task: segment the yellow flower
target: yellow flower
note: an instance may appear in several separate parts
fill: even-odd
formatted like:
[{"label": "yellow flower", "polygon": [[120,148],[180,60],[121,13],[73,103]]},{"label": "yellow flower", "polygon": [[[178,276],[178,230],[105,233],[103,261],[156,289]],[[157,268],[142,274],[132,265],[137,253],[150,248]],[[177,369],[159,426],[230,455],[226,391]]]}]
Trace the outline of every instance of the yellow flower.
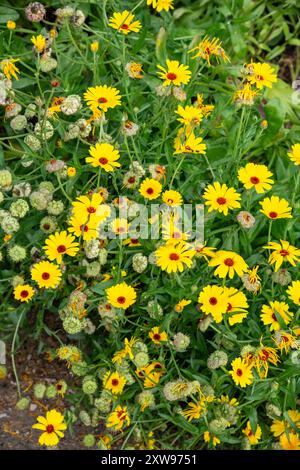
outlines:
[{"label": "yellow flower", "polygon": [[106,426],[109,428],[113,428],[116,432],[130,425],[130,418],[127,411],[127,407],[118,405],[117,406],[114,411],[109,414],[107,418]]},{"label": "yellow flower", "polygon": [[111,222],[110,227],[113,233],[121,235],[123,236],[127,234],[129,229],[129,224],[126,218],[116,218]]},{"label": "yellow flower", "polygon": [[274,182],[271,178],[273,175],[268,169],[265,165],[256,164],[252,163],[248,163],[245,167],[240,169],[238,173],[238,178],[244,185],[245,189],[249,189],[254,188],[258,194],[264,193],[264,192],[269,190]]},{"label": "yellow flower", "polygon": [[106,293],[108,302],[112,305],[117,308],[126,309],[136,302],[136,292],[134,288],[130,286],[123,282],[106,289]]},{"label": "yellow flower", "polygon": [[274,365],[276,366],[279,361],[279,359],[277,353],[275,349],[270,347],[267,347],[261,344],[259,348],[257,349],[256,356],[254,362],[254,364],[259,375],[262,379],[267,377],[268,373],[268,364],[269,362]]},{"label": "yellow flower", "polygon": [[190,422],[194,419],[199,419],[205,411],[206,409],[205,403],[205,399],[201,398],[197,403],[190,402],[188,403],[188,407],[182,411],[182,415]]},{"label": "yellow flower", "polygon": [[287,431],[290,433],[293,429],[290,422],[292,422],[295,427],[299,429],[300,429],[300,412],[299,412],[295,410],[288,410],[287,413],[289,420],[286,419],[282,420],[273,420],[273,422],[270,429],[274,436],[277,437],[281,436],[283,434]]},{"label": "yellow flower", "polygon": [[232,370],[228,372],[232,377],[232,378],[236,385],[238,385],[242,387],[243,388],[249,385],[253,382],[253,376],[251,368],[244,360],[239,357],[235,359],[231,362]]},{"label": "yellow flower", "polygon": [[110,390],[114,395],[118,395],[122,393],[125,385],[126,384],[126,380],[125,376],[120,375],[117,371],[112,373],[108,372],[105,375],[103,381],[103,386],[106,390]]},{"label": "yellow flower", "polygon": [[160,182],[154,179],[150,178],[146,178],[141,184],[139,188],[139,191],[141,195],[145,198],[150,200],[157,199],[159,196],[162,190],[162,186]]},{"label": "yellow flower", "polygon": [[192,259],[196,252],[184,241],[171,240],[158,248],[155,252],[156,263],[163,271],[167,271],[168,274],[179,271],[179,272],[183,272],[186,267],[190,268],[192,264]]},{"label": "yellow flower", "polygon": [[241,207],[240,202],[241,196],[236,191],[233,187],[228,188],[227,184],[222,184],[222,186],[219,182],[215,182],[206,187],[203,197],[206,201],[205,200],[205,205],[209,206],[208,212],[215,210],[227,216],[229,209],[233,209]]},{"label": "yellow flower", "polygon": [[18,284],[14,289],[14,297],[16,300],[20,300],[21,302],[25,302],[27,303],[32,298],[34,294],[34,290],[30,285],[26,284]]},{"label": "yellow flower", "polygon": [[214,247],[210,247],[206,246],[206,243],[203,244],[202,242],[196,241],[193,243],[194,250],[196,251],[196,257],[202,257],[208,262],[210,257],[211,258],[215,256],[214,250],[215,252],[216,248]]},{"label": "yellow flower", "polygon": [[234,101],[237,103],[252,106],[254,103],[255,98],[259,95],[259,92],[255,89],[253,89],[249,83],[245,83],[239,89],[235,91],[234,96]]},{"label": "yellow flower", "polygon": [[46,38],[41,35],[37,35],[39,36],[32,36],[31,41],[34,45],[35,50],[39,53],[42,53],[46,47]]},{"label": "yellow flower", "polygon": [[161,12],[162,10],[169,11],[169,9],[174,9],[173,2],[175,0],[147,0],[147,5],[151,5],[157,12]]},{"label": "yellow flower", "polygon": [[205,442],[208,443],[212,442],[213,447],[221,443],[220,439],[212,434],[208,431],[205,431],[203,437]]},{"label": "yellow flower", "polygon": [[288,287],[287,291],[286,291],[289,297],[295,304],[300,306],[300,282],[298,279],[297,281],[293,281],[291,285]]},{"label": "yellow flower", "polygon": [[183,201],[182,198],[181,194],[177,191],[171,190],[167,190],[163,192],[162,197],[163,202],[169,206],[171,206],[172,207],[181,205]]},{"label": "yellow flower", "polygon": [[72,217],[69,221],[70,226],[68,227],[68,231],[78,237],[82,237],[84,241],[89,241],[87,240],[95,239],[99,237],[98,226],[99,228],[100,218],[96,215],[92,214],[89,218],[89,220],[82,224],[82,218],[77,218],[76,216]]},{"label": "yellow flower", "polygon": [[146,366],[137,370],[136,372],[138,376],[139,377],[143,379],[144,379],[144,387],[147,388],[153,388],[157,385],[158,385],[160,379],[164,372],[162,364],[158,362],[154,362]]},{"label": "yellow flower", "polygon": [[91,52],[96,53],[98,51],[99,47],[99,43],[98,41],[94,41],[90,44],[90,48]]},{"label": "yellow flower", "polygon": [[88,195],[79,196],[76,201],[72,202],[73,208],[73,212],[74,216],[84,224],[91,217],[97,215],[99,209],[100,211],[100,206],[103,201],[103,197],[97,193],[93,193],[92,195]]},{"label": "yellow flower", "polygon": [[289,262],[292,266],[296,266],[296,265],[300,260],[300,250],[292,245],[290,245],[288,241],[280,240],[280,243],[272,242],[262,248],[270,249],[274,251],[270,254],[268,261],[271,264],[275,264],[275,272],[277,272],[284,261]]},{"label": "yellow flower", "polygon": [[142,27],[140,21],[136,20],[137,21],[133,21],[135,17],[133,14],[126,10],[122,11],[124,12],[115,12],[112,17],[109,18],[109,26],[116,30],[120,31],[124,34],[127,35],[131,32],[138,32],[141,28]]},{"label": "yellow flower", "polygon": [[15,21],[11,20],[8,20],[6,24],[7,29],[12,30],[14,30],[16,28],[16,24]]},{"label": "yellow flower", "polygon": [[284,322],[287,326],[293,318],[293,313],[289,311],[289,306],[284,302],[274,301],[270,301],[268,305],[262,305],[262,313],[260,317],[264,325],[270,325],[270,331],[276,331],[281,328],[280,323]]},{"label": "yellow flower", "polygon": [[62,273],[58,266],[48,261],[42,261],[37,263],[32,267],[31,272],[31,276],[32,280],[36,281],[40,288],[46,287],[44,288],[56,288],[59,284],[61,280]]},{"label": "yellow flower", "polygon": [[191,304],[191,300],[181,299],[183,300],[181,300],[175,305],[174,310],[179,313],[183,311],[184,307],[190,304]]},{"label": "yellow flower", "polygon": [[179,119],[178,117],[177,120],[187,126],[190,125],[194,125],[196,126],[200,124],[203,117],[203,115],[200,109],[194,106],[188,105],[184,107],[180,105],[179,105],[175,113],[179,115]]},{"label": "yellow flower", "polygon": [[209,261],[209,266],[213,266],[213,267],[217,266],[216,270],[214,271],[214,275],[221,277],[219,278],[224,278],[228,275],[231,280],[236,272],[240,277],[248,270],[248,266],[244,260],[241,256],[231,251],[221,250],[216,252],[214,257]]},{"label": "yellow flower", "polygon": [[194,101],[194,106],[198,108],[201,112],[204,117],[208,117],[211,114],[215,107],[214,105],[205,105],[203,101],[203,95],[201,94],[197,94],[197,97],[195,103]]},{"label": "yellow flower", "polygon": [[179,63],[179,61],[174,60],[170,60],[166,59],[166,68],[161,66],[162,65],[157,65],[157,67],[162,72],[157,72],[160,78],[164,80],[163,85],[166,86],[172,85],[179,86],[182,84],[187,84],[190,80],[191,76],[191,72],[187,66]]},{"label": "yellow flower", "polygon": [[66,254],[73,257],[76,256],[79,249],[79,245],[76,241],[74,243],[75,237],[69,234],[65,231],[60,232],[56,232],[55,234],[52,234],[46,239],[44,249],[47,256],[51,261],[55,260],[59,263],[63,262],[62,261],[62,255]]},{"label": "yellow flower", "polygon": [[248,73],[246,78],[248,82],[255,85],[258,89],[262,89],[264,87],[272,88],[273,83],[277,82],[277,77],[275,71],[269,64],[265,63],[252,63],[247,65],[247,69]]},{"label": "yellow flower", "polygon": [[120,157],[119,151],[112,145],[108,143],[96,143],[96,145],[90,147],[89,152],[91,156],[86,158],[86,162],[91,164],[94,167],[99,167],[103,168],[107,172],[114,171],[115,168],[121,166],[119,162],[117,161]]},{"label": "yellow flower", "polygon": [[217,38],[210,39],[208,36],[205,36],[203,40],[195,47],[190,50],[188,53],[195,52],[195,54],[192,58],[200,57],[206,60],[209,66],[211,65],[210,60],[212,56],[216,56],[218,62],[220,57],[225,62],[229,62],[229,59],[224,50],[221,46],[222,46],[222,42]]},{"label": "yellow flower", "polygon": [[276,332],[273,339],[276,345],[282,354],[283,350],[286,353],[288,353],[291,347],[297,345],[296,340],[298,339],[291,334],[280,330],[281,331],[276,331]]},{"label": "yellow flower", "polygon": [[129,77],[135,79],[139,79],[143,78],[143,76],[142,72],[143,72],[142,68],[142,64],[134,62],[130,62],[125,65],[125,69],[128,74]]},{"label": "yellow flower", "polygon": [[300,165],[300,145],[299,143],[295,143],[297,144],[292,145],[291,150],[292,151],[288,152],[288,155],[291,161],[296,165]]},{"label": "yellow flower", "polygon": [[67,173],[68,177],[72,177],[76,176],[76,168],[71,166],[72,167],[68,167],[67,169]]},{"label": "yellow flower", "polygon": [[160,344],[162,342],[168,341],[168,336],[166,332],[164,331],[160,331],[160,327],[153,327],[150,331],[148,336],[149,336],[152,341],[156,344]]},{"label": "yellow flower", "polygon": [[47,447],[56,446],[60,439],[64,437],[64,433],[61,431],[65,431],[67,429],[67,425],[64,421],[64,416],[59,412],[54,409],[46,412],[46,417],[42,416],[37,416],[37,423],[32,426],[33,429],[37,429],[43,431],[43,432],[39,438],[39,445],[46,445]]},{"label": "yellow flower", "polygon": [[89,87],[87,91],[84,94],[84,98],[90,108],[95,114],[99,116],[103,112],[107,112],[108,108],[113,108],[121,104],[120,92],[116,88],[110,87],[106,85],[101,85],[94,87]]},{"label": "yellow flower", "polygon": [[273,220],[283,218],[292,218],[291,212],[292,208],[289,205],[288,201],[283,198],[281,199],[277,196],[271,196],[271,198],[266,198],[259,203],[262,207],[261,212],[269,218]]},{"label": "yellow flower", "polygon": [[247,437],[251,445],[255,445],[258,444],[258,443],[261,438],[262,433],[261,428],[257,423],[255,433],[252,429],[250,421],[248,421],[245,429],[242,430],[243,434],[245,434]]},{"label": "yellow flower", "polygon": [[206,154],[206,145],[201,137],[196,137],[194,133],[189,130],[187,133],[184,133],[183,129],[179,129],[177,136],[174,141],[174,147],[175,149],[174,154],[180,154],[184,153],[189,154]]},{"label": "yellow flower", "polygon": [[248,313],[247,309],[249,306],[246,297],[244,293],[239,291],[233,287],[224,287],[224,294],[228,296],[228,302],[226,311],[228,319],[229,325],[231,326],[237,323],[241,323]]},{"label": "yellow flower", "polygon": [[281,435],[279,441],[280,439],[280,444],[282,449],[285,450],[300,450],[300,440],[299,436],[296,432],[292,431],[287,434],[289,435],[285,434]]},{"label": "yellow flower", "polygon": [[17,80],[20,78],[16,75],[19,73],[19,69],[15,66],[15,63],[19,61],[19,59],[5,59],[1,61],[0,65],[3,72],[7,79],[11,80],[12,76],[13,77]]},{"label": "yellow flower", "polygon": [[203,288],[198,297],[198,301],[200,305],[200,309],[207,315],[212,315],[212,316],[216,323],[220,323],[223,319],[223,315],[227,312],[228,302],[228,297],[223,287],[215,285],[208,285]]}]

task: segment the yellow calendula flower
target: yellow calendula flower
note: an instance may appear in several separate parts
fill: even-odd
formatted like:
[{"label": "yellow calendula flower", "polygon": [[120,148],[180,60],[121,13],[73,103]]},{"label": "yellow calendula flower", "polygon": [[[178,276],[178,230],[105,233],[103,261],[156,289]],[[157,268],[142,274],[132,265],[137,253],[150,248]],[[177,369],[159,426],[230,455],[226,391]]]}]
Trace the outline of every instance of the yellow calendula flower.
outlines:
[{"label": "yellow calendula flower", "polygon": [[89,220],[91,216],[100,215],[100,210],[102,214],[103,206],[100,205],[103,201],[103,197],[98,193],[92,193],[94,194],[79,196],[72,204],[73,208],[72,212],[76,219],[81,220],[82,225]]},{"label": "yellow calendula flower", "polygon": [[277,196],[271,196],[271,198],[266,198],[259,203],[262,207],[261,212],[269,218],[273,220],[284,218],[293,218],[291,213],[292,209],[289,205],[288,201],[283,198],[281,199]]},{"label": "yellow calendula flower", "polygon": [[175,305],[174,310],[179,313],[183,311],[183,310],[187,305],[191,304],[191,300],[183,299],[181,300]]},{"label": "yellow calendula flower", "polygon": [[223,319],[223,315],[227,312],[228,302],[228,296],[223,287],[215,285],[206,285],[199,294],[198,299],[200,306],[201,311],[208,315],[212,316],[216,323],[220,323]]},{"label": "yellow calendula flower", "polygon": [[293,317],[293,313],[289,311],[289,306],[284,302],[274,301],[270,301],[268,305],[262,305],[262,313],[260,317],[264,325],[270,326],[270,331],[276,331],[281,328],[280,323],[284,322],[287,326],[291,321]]},{"label": "yellow calendula flower", "polygon": [[281,447],[284,450],[300,450],[300,440],[299,436],[296,432],[292,431],[287,435],[288,434],[282,434],[279,439]]},{"label": "yellow calendula flower", "polygon": [[120,93],[116,88],[110,87],[106,85],[99,85],[101,86],[89,87],[88,89],[84,94],[84,98],[91,110],[99,116],[103,112],[107,112],[108,109],[113,108],[121,104],[121,100]]},{"label": "yellow calendula flower", "polygon": [[208,185],[205,189],[203,197],[206,200],[204,205],[208,206],[208,212],[215,210],[222,213],[226,216],[229,210],[238,208],[241,206],[240,203],[241,196],[236,191],[233,187],[229,187],[225,184],[220,184],[219,182],[215,182],[212,184]]},{"label": "yellow calendula flower", "polygon": [[178,272],[182,272],[186,268],[190,268],[192,265],[192,260],[195,254],[195,252],[188,243],[182,240],[170,240],[155,251],[156,263],[163,271],[167,271],[168,274]]},{"label": "yellow calendula flower", "polygon": [[284,352],[283,351],[287,354],[289,351],[291,347],[298,347],[297,340],[297,338],[291,334],[287,332],[281,330],[277,330],[274,335],[273,341],[275,342],[276,346],[280,351],[282,353]]},{"label": "yellow calendula flower", "polygon": [[30,285],[26,284],[18,284],[14,289],[14,298],[22,302],[26,302],[27,303],[34,295],[34,290]]},{"label": "yellow calendula flower", "polygon": [[142,64],[134,62],[130,62],[125,65],[125,69],[129,77],[135,79],[141,79],[143,78],[143,74],[141,73],[143,72],[142,68]]},{"label": "yellow calendula flower", "polygon": [[205,431],[203,435],[203,438],[206,443],[210,443],[215,447],[222,442],[220,440],[219,438],[208,431]]},{"label": "yellow calendula flower", "polygon": [[86,158],[86,162],[91,164],[95,168],[99,167],[104,169],[107,173],[115,170],[114,169],[122,165],[117,161],[120,157],[119,151],[112,145],[108,143],[96,143],[96,145],[90,147],[89,152],[91,156]]},{"label": "yellow calendula flower", "polygon": [[239,104],[250,106],[254,104],[255,99],[258,97],[259,93],[257,89],[252,88],[252,86],[248,83],[244,83],[240,88],[235,91],[234,96],[234,101]]},{"label": "yellow calendula flower", "polygon": [[77,170],[76,172],[76,168],[71,166],[72,167],[68,167],[67,169],[67,173],[68,177],[72,177],[76,176]]},{"label": "yellow calendula flower", "polygon": [[261,427],[257,424],[255,432],[252,429],[250,421],[248,421],[245,429],[242,430],[243,434],[248,437],[249,442],[251,445],[255,445],[258,444],[262,434]]},{"label": "yellow calendula flower", "polygon": [[106,293],[108,302],[112,305],[117,308],[126,309],[136,302],[136,292],[134,288],[130,286],[124,282],[115,285],[106,289]]},{"label": "yellow calendula flower", "polygon": [[32,280],[36,281],[39,287],[48,289],[49,288],[56,288],[59,284],[61,280],[62,273],[58,266],[48,261],[42,261],[33,265],[31,272],[31,276]]},{"label": "yellow calendula flower", "polygon": [[233,287],[224,287],[224,293],[228,298],[228,302],[226,312],[228,320],[229,325],[231,326],[235,324],[240,323],[246,318],[248,314],[248,310],[247,310],[249,306],[245,294]]},{"label": "yellow calendula flower", "polygon": [[157,12],[161,12],[162,10],[169,11],[170,9],[174,9],[174,8],[173,4],[174,0],[147,0],[147,5],[149,5],[153,7]]},{"label": "yellow calendula flower", "polygon": [[180,105],[179,105],[175,113],[179,115],[180,116],[176,119],[180,122],[187,126],[190,125],[198,126],[200,124],[203,117],[201,110],[197,107],[190,105],[188,105],[184,107]]},{"label": "yellow calendula flower", "polygon": [[59,412],[54,409],[46,412],[46,417],[42,416],[37,416],[37,423],[32,426],[33,429],[37,429],[43,432],[39,438],[39,444],[44,445],[48,447],[56,446],[60,439],[64,437],[64,431],[68,428],[64,420],[64,416]]},{"label": "yellow calendula flower", "polygon": [[7,29],[12,30],[14,30],[16,28],[16,24],[15,21],[11,20],[8,20],[6,24]]},{"label": "yellow calendula flower", "polygon": [[160,182],[152,178],[146,178],[141,184],[139,188],[139,191],[142,196],[146,199],[153,200],[153,199],[157,199],[161,193],[162,189],[162,186]]},{"label": "yellow calendula flower", "polygon": [[276,366],[279,361],[279,358],[277,353],[275,349],[270,347],[264,346],[262,343],[258,349],[257,348],[256,356],[254,359],[254,365],[258,373],[258,374],[262,379],[267,377],[268,373],[269,365],[269,363]]},{"label": "yellow calendula flower", "polygon": [[179,130],[177,136],[174,141],[174,147],[175,151],[174,152],[175,155],[180,154],[206,154],[206,145],[201,137],[196,137],[194,133],[190,129],[185,132],[183,128]]},{"label": "yellow calendula flower", "polygon": [[52,234],[46,239],[44,249],[47,256],[51,261],[55,260],[61,264],[63,255],[67,254],[68,255],[74,257],[77,253],[79,249],[79,244],[73,240],[76,238],[65,231],[60,232],[56,232],[55,234]]},{"label": "yellow calendula flower", "polygon": [[129,224],[127,219],[123,218],[116,218],[110,223],[110,227],[113,233],[124,236],[128,233],[129,229]]},{"label": "yellow calendula flower", "polygon": [[213,111],[215,107],[214,105],[210,105],[204,104],[204,99],[202,94],[197,94],[196,101],[194,102],[194,106],[198,108],[201,112],[203,116],[207,118],[212,112]]},{"label": "yellow calendula flower", "polygon": [[236,385],[240,386],[243,388],[249,385],[253,382],[253,376],[251,368],[244,360],[239,357],[235,359],[234,359],[231,364],[232,370],[228,372],[232,377],[232,378]]},{"label": "yellow calendula flower", "polygon": [[206,246],[206,243],[202,243],[202,241],[195,240],[197,241],[193,242],[193,247],[196,252],[196,257],[202,257],[208,262],[210,258],[214,257],[216,248],[214,247],[212,247]]},{"label": "yellow calendula flower", "polygon": [[238,172],[238,178],[244,185],[245,189],[249,189],[254,188],[258,194],[264,193],[266,191],[270,190],[274,182],[274,180],[270,178],[274,175],[268,169],[265,165],[250,163],[248,163],[245,167],[240,169]]},{"label": "yellow calendula flower", "polygon": [[300,429],[300,412],[291,409],[287,411],[287,413],[289,420],[285,418],[281,420],[275,419],[272,424],[270,429],[274,436],[278,437],[282,435],[288,431],[289,433],[294,431],[294,430],[291,424],[298,429]]},{"label": "yellow calendula flower", "polygon": [[121,32],[125,35],[127,35],[131,32],[139,32],[142,26],[140,22],[141,21],[135,20],[134,22],[135,17],[133,14],[126,10],[122,11],[124,12],[115,12],[112,17],[109,18],[109,26]]},{"label": "yellow calendula flower", "polygon": [[129,426],[131,421],[129,415],[127,411],[127,407],[125,406],[117,405],[114,411],[109,414],[107,418],[106,425],[108,428],[112,428],[117,431],[118,431]]},{"label": "yellow calendula flower", "polygon": [[292,144],[291,151],[287,154],[291,161],[296,165],[300,165],[300,144],[298,143],[297,143],[293,145]]},{"label": "yellow calendula flower", "polygon": [[78,237],[82,237],[85,242],[89,240],[98,238],[99,236],[98,228],[101,220],[97,215],[92,214],[87,221],[83,223],[81,218],[75,216],[70,218],[69,223],[68,231]]},{"label": "yellow calendula flower", "polygon": [[122,393],[125,385],[126,383],[126,379],[125,377],[121,375],[116,371],[111,373],[109,372],[106,373],[103,380],[103,385],[104,389],[111,391],[113,395],[118,395]]},{"label": "yellow calendula flower", "polygon": [[31,41],[33,44],[35,49],[38,53],[42,53],[45,50],[46,46],[46,38],[41,35],[37,35],[39,36],[32,36]]},{"label": "yellow calendula flower", "polygon": [[190,50],[189,53],[193,53],[195,54],[191,57],[194,58],[200,57],[207,61],[208,65],[212,65],[210,61],[212,56],[216,57],[217,61],[221,58],[225,63],[230,61],[223,48],[222,47],[222,42],[217,38],[210,39],[208,36],[205,36],[203,40],[195,47]]},{"label": "yellow calendula flower", "polygon": [[97,53],[97,52],[99,48],[99,43],[98,41],[94,41],[90,44],[90,48],[91,52],[96,53]]},{"label": "yellow calendula flower", "polygon": [[277,272],[281,266],[283,262],[287,261],[294,267],[300,260],[300,250],[292,245],[288,241],[280,240],[280,243],[275,242],[271,242],[267,245],[262,248],[273,250],[269,257],[268,261],[271,265],[275,263],[275,272]]},{"label": "yellow calendula flower", "polygon": [[156,344],[161,344],[159,343],[164,342],[168,341],[168,336],[166,332],[164,331],[160,331],[160,327],[153,327],[150,331],[148,336],[149,336],[152,341]]},{"label": "yellow calendula flower", "polygon": [[182,411],[182,415],[190,422],[194,419],[199,419],[203,414],[206,410],[206,402],[204,398],[201,398],[197,403],[191,402],[188,403],[188,407],[186,408]]},{"label": "yellow calendula flower", "polygon": [[240,277],[246,272],[247,272],[248,266],[242,257],[234,252],[225,250],[221,250],[216,252],[214,257],[209,261],[209,266],[215,267],[217,266],[216,270],[214,271],[214,275],[218,276],[221,278],[226,278],[227,276],[231,279],[234,277],[235,273]]},{"label": "yellow calendula flower", "polygon": [[161,378],[164,373],[163,365],[159,362],[154,362],[150,364],[149,364],[143,368],[137,370],[137,375],[144,380],[143,384],[145,388],[152,388],[156,387],[159,383],[160,378]]},{"label": "yellow calendula flower", "polygon": [[265,63],[255,63],[251,62],[250,64],[247,64],[246,68],[248,73],[246,77],[248,82],[255,85],[258,89],[262,89],[264,86],[268,88],[272,88],[273,83],[277,82],[277,77],[274,69],[269,64]]},{"label": "yellow calendula flower", "polygon": [[7,79],[11,80],[12,77],[14,77],[17,81],[19,78],[17,74],[19,73],[19,69],[16,67],[15,63],[19,61],[19,59],[5,59],[0,62],[1,68],[3,72]]},{"label": "yellow calendula flower", "polygon": [[161,72],[157,72],[159,76],[163,80],[163,85],[166,86],[172,85],[179,86],[183,84],[187,84],[190,80],[191,76],[191,72],[188,66],[179,63],[179,61],[174,60],[170,60],[166,59],[166,67],[162,67],[161,65],[157,65],[157,67]]},{"label": "yellow calendula flower", "polygon": [[163,202],[169,206],[171,206],[172,207],[181,205],[183,201],[182,198],[181,194],[177,191],[173,190],[167,190],[163,192],[162,197]]},{"label": "yellow calendula flower", "polygon": [[300,282],[298,279],[297,281],[293,281],[291,285],[288,287],[287,291],[286,291],[289,297],[295,304],[300,306]]}]

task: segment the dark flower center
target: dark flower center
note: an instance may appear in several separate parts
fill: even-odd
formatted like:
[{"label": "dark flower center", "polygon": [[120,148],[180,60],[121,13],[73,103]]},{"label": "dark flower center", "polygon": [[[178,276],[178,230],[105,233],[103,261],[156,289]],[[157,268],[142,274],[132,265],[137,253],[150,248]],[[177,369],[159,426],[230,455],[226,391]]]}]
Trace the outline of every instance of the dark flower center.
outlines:
[{"label": "dark flower center", "polygon": [[226,204],[226,199],[223,197],[219,197],[218,199],[217,197],[217,202],[219,205],[223,205]]},{"label": "dark flower center", "polygon": [[273,211],[272,210],[269,214],[269,217],[273,219],[277,218],[278,216],[277,212]]},{"label": "dark flower center", "polygon": [[28,297],[29,294],[27,290],[22,290],[20,294],[22,298],[24,298]]},{"label": "dark flower center", "polygon": [[250,178],[251,183],[254,184],[258,184],[260,180],[259,179],[258,177],[254,176]]},{"label": "dark flower center", "polygon": [[225,265],[230,267],[234,265],[234,262],[232,258],[226,258],[224,261],[224,263]]},{"label": "dark flower center", "polygon": [[98,160],[100,164],[105,165],[108,163],[108,159],[105,157],[100,157],[102,158],[98,158],[100,159]]},{"label": "dark flower center", "polygon": [[117,386],[119,384],[119,380],[117,379],[113,379],[111,383],[112,383],[113,386]]},{"label": "dark flower center", "polygon": [[170,72],[168,74],[167,72],[167,76],[166,74],[167,79],[171,80],[171,81],[176,79],[177,77],[178,76],[174,73]]},{"label": "dark flower center", "polygon": [[280,251],[280,255],[284,257],[289,255],[289,252],[288,251],[283,249],[283,250]]},{"label": "dark flower center", "polygon": [[42,273],[42,276],[41,276],[43,280],[48,280],[50,278],[50,274],[46,272]]},{"label": "dark flower center", "polygon": [[50,424],[46,426],[46,432],[48,433],[52,433],[54,430],[54,426],[51,424]]},{"label": "dark flower center", "polygon": [[149,188],[146,190],[147,194],[153,194],[154,192],[153,188]]},{"label": "dark flower center", "polygon": [[153,335],[153,339],[159,341],[160,341],[161,337],[161,335],[157,333]]},{"label": "dark flower center", "polygon": [[176,253],[172,253],[169,255],[169,259],[175,261],[179,260],[179,255]]},{"label": "dark flower center", "polygon": [[108,102],[107,101],[107,99],[103,97],[101,97],[98,99],[98,103],[101,104]]},{"label": "dark flower center", "polygon": [[90,213],[95,213],[96,212],[96,208],[95,208],[91,206],[87,208],[87,212]]},{"label": "dark flower center", "polygon": [[126,300],[127,299],[123,296],[119,296],[117,299],[117,302],[120,304],[124,304]]},{"label": "dark flower center", "polygon": [[236,374],[238,375],[236,376],[240,376],[239,377],[243,375],[243,371],[241,369],[237,369]]},{"label": "dark flower center", "polygon": [[65,245],[59,245],[57,248],[57,252],[59,253],[63,253],[66,252],[66,248]]},{"label": "dark flower center", "polygon": [[209,299],[209,303],[212,305],[216,305],[217,303],[218,302],[216,297],[212,297]]}]

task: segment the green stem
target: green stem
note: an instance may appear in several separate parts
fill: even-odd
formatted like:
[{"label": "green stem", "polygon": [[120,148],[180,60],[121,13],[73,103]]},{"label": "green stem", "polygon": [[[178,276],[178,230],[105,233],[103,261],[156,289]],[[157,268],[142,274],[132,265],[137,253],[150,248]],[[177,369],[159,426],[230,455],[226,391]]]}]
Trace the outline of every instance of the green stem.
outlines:
[{"label": "green stem", "polygon": [[11,351],[11,356],[12,366],[16,382],[17,388],[17,390],[19,398],[21,398],[21,394],[20,385],[17,372],[15,361],[15,345],[19,328],[21,321],[25,312],[25,310],[24,310],[20,313],[19,317],[14,333],[12,342]]}]

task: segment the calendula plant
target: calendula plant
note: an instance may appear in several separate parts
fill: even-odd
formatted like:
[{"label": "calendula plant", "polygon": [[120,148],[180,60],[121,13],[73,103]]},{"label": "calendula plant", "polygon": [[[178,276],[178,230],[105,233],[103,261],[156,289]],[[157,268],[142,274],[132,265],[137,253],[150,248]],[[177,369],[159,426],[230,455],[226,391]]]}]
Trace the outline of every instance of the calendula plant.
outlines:
[{"label": "calendula plant", "polygon": [[[55,363],[68,370],[68,380],[34,384],[34,396],[46,405],[45,416],[38,416],[33,428],[41,432],[37,442],[47,447],[56,446],[76,421],[88,427],[82,443],[87,447],[122,449],[271,449],[300,450],[299,368],[300,256],[300,156],[299,99],[296,81],[300,68],[296,1],[277,2],[219,1],[138,0],[69,3],[53,1],[25,3],[23,8],[1,7],[0,105],[2,118],[0,149],[1,337],[12,354],[12,367],[19,395],[18,410],[28,408],[27,398],[22,396],[16,357],[28,335],[39,342],[39,352],[50,367]],[[64,397],[65,408],[57,409],[55,397]],[[47,335],[53,338],[49,348]]]}]

